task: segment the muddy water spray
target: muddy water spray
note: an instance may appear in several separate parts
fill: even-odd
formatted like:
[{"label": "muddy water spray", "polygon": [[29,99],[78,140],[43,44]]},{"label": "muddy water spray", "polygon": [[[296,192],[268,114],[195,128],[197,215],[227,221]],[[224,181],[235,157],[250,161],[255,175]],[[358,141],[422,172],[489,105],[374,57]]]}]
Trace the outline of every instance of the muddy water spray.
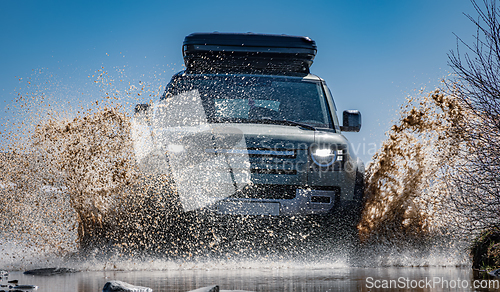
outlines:
[{"label": "muddy water spray", "polygon": [[[154,209],[151,196],[144,195],[151,187],[139,188],[138,184],[144,185],[147,177],[139,175],[131,142],[130,127],[130,118],[123,106],[119,105],[116,88],[108,88],[112,83],[106,71],[98,69],[94,83],[98,84],[102,97],[89,107],[71,105],[55,97],[58,86],[50,86],[55,82],[51,75],[35,72],[28,80],[25,89],[21,89],[13,103],[5,109],[12,115],[3,125],[6,130],[2,132],[2,158],[0,162],[0,234],[4,240],[0,244],[8,258],[23,258],[27,255],[56,254],[63,255],[89,244],[99,236],[105,237],[101,242],[114,243],[112,239],[125,237],[126,229],[140,220],[128,220],[144,213],[146,201]],[[142,87],[132,87],[121,93],[129,95],[152,94],[144,82],[139,82]]]},{"label": "muddy water spray", "polygon": [[367,169],[366,178],[367,187],[366,192],[368,198],[363,213],[363,217],[358,227],[362,240],[370,239],[382,241],[397,239],[405,241],[413,239],[418,241],[450,222],[451,218],[446,204],[448,198],[447,177],[447,169],[453,166],[459,157],[457,150],[462,142],[462,138],[459,129],[465,122],[467,113],[453,95],[447,95],[437,90],[427,95],[415,98],[408,98],[407,103],[400,109],[401,117],[388,133],[388,139],[383,143],[382,148],[373,156],[373,161]]},{"label": "muddy water spray", "polygon": [[[181,209],[169,195],[175,192],[169,175],[140,168],[135,160],[132,137],[131,118],[126,109],[113,102],[117,98],[106,93],[105,98],[90,109],[80,111],[75,118],[66,119],[54,114],[36,123],[22,138],[8,143],[2,161],[0,211],[3,236],[14,238],[29,248],[43,249],[50,253],[66,254],[81,248],[118,248],[122,250],[138,249],[156,252],[159,246],[170,255],[192,256],[196,253],[206,253],[218,249],[236,227],[244,223],[237,220],[228,223],[227,232],[216,234],[214,226],[218,223],[199,216],[181,216]],[[446,198],[445,167],[456,158],[455,148],[461,136],[454,125],[463,123],[464,112],[453,97],[436,92],[419,99],[410,99],[403,109],[400,122],[390,130],[389,138],[375,156],[366,176],[369,195],[362,220],[358,227],[362,238],[420,237],[445,223],[448,218],[441,210]],[[265,238],[265,242],[293,242],[293,238],[308,240],[308,234],[290,231],[279,238],[273,230],[255,227],[262,233],[248,233],[252,236]],[[255,250],[251,237],[241,239],[241,245],[231,242],[235,247],[230,254],[235,255],[243,251],[256,257],[266,254],[266,250]],[[189,234],[181,237],[169,228],[171,226]],[[101,72],[98,80],[102,81],[106,74]],[[199,226],[206,227],[202,233]],[[20,100],[24,107],[27,101]],[[284,252],[288,246],[282,245]],[[285,227],[280,225],[276,231]]]}]

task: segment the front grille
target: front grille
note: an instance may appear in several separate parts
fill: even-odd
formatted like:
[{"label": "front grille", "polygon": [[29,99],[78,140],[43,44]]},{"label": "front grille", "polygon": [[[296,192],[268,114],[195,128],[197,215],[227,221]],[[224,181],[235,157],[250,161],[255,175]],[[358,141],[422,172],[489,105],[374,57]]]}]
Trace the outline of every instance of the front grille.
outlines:
[{"label": "front grille", "polygon": [[249,157],[271,157],[292,158],[296,158],[296,150],[294,149],[278,149],[256,148],[248,148],[247,151]]},{"label": "front grille", "polygon": [[295,160],[297,157],[297,151],[293,149],[278,149],[256,148],[249,148],[248,151],[249,161],[251,165],[249,170],[254,174],[260,174],[283,175],[297,175],[298,171],[296,165]]},{"label": "front grille", "polygon": [[280,174],[291,175],[295,175],[297,174],[297,170],[276,169],[266,169],[252,168],[251,171],[251,173],[262,174]]},{"label": "front grille", "polygon": [[235,154],[239,155],[244,154],[248,155],[250,157],[273,157],[292,158],[296,158],[296,150],[292,149],[278,149],[256,148],[248,148],[246,149],[205,149],[205,152],[209,153],[222,154]]},{"label": "front grille", "polygon": [[273,185],[255,184],[250,185],[246,185],[244,189],[235,193],[231,198],[240,198],[263,199],[276,199],[280,200],[287,199],[294,199],[296,195],[297,186],[289,185]]}]

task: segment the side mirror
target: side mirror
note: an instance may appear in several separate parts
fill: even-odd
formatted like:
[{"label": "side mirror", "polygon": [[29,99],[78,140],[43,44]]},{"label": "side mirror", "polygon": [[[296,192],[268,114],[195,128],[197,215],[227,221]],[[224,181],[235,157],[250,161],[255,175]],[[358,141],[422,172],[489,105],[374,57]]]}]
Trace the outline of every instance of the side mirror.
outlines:
[{"label": "side mirror", "polygon": [[151,126],[151,122],[150,118],[151,112],[152,107],[148,104],[137,104],[134,108],[134,113],[133,117],[136,121],[140,123],[144,123],[149,126]]},{"label": "side mirror", "polygon": [[146,114],[149,109],[150,105],[148,104],[137,104],[134,109],[134,114]]},{"label": "side mirror", "polygon": [[352,132],[359,132],[361,127],[361,113],[357,110],[347,110],[343,111],[343,126],[340,127],[341,131]]}]

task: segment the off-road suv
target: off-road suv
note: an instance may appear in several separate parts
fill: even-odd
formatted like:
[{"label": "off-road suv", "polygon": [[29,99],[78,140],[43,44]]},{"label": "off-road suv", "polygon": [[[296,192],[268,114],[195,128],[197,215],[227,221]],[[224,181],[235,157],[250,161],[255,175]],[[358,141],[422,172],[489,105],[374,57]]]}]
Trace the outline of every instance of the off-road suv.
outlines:
[{"label": "off-road suv", "polygon": [[343,217],[349,215],[354,220],[360,215],[363,198],[364,165],[351,150],[349,141],[342,135],[342,131],[360,131],[362,115],[356,110],[343,111],[343,126],[339,124],[333,97],[324,80],[308,72],[316,53],[316,44],[310,38],[280,35],[208,33],[195,33],[186,37],[183,46],[183,53],[186,69],[173,76],[159,102],[152,106],[140,105],[136,107],[135,133],[143,139],[135,144],[138,160],[151,162],[151,155],[157,158],[154,167],[171,175],[181,204],[186,211],[205,210],[224,216],[298,216],[317,215]]}]

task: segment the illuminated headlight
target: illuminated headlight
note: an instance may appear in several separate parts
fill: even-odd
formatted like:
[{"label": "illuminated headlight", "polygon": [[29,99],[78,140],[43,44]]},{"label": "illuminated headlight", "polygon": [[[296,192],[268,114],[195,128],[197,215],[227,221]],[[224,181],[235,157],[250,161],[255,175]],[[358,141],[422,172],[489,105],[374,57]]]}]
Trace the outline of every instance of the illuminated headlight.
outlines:
[{"label": "illuminated headlight", "polygon": [[336,161],[337,157],[337,151],[333,149],[328,148],[312,147],[311,150],[311,157],[314,163],[321,167],[328,167],[330,166]]},{"label": "illuminated headlight", "polygon": [[167,151],[169,152],[176,153],[180,153],[184,151],[185,150],[183,145],[175,144],[171,144],[167,145]]}]

